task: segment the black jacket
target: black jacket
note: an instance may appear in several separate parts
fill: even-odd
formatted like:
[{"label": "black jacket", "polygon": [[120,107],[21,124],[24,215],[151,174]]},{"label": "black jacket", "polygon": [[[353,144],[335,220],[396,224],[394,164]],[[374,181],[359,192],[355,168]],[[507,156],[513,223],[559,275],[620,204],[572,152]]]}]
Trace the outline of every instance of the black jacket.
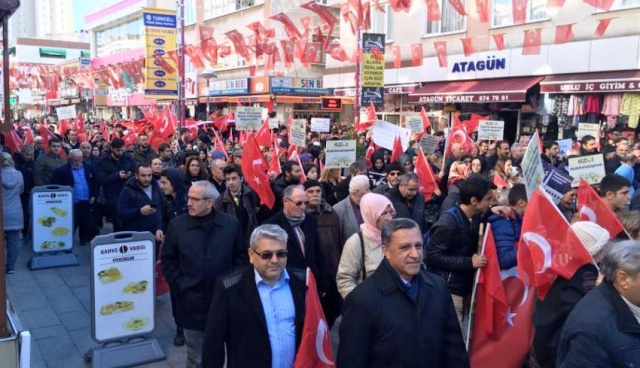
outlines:
[{"label": "black jacket", "polygon": [[[386,192],[385,196],[391,201],[396,211],[396,218],[405,218],[414,220],[420,227],[421,232],[426,232],[425,213],[425,198],[423,194],[417,193],[411,201],[406,200],[400,193],[398,185],[397,184],[394,188]],[[413,209],[409,210],[411,204]]]},{"label": "black jacket", "polygon": [[[125,231],[148,231],[154,234],[158,230],[162,228],[162,197],[158,184],[152,180],[150,185],[152,192],[151,198],[146,194],[136,181],[135,177],[131,177],[127,182],[120,195],[118,202],[118,216],[123,222]],[[156,211],[154,214],[144,215],[140,212],[141,208],[147,205],[155,205]]]},{"label": "black jacket", "polygon": [[[75,182],[70,163],[60,167],[53,172],[51,184],[74,187]],[[89,191],[89,197],[98,199],[99,193],[99,186],[97,182],[94,167],[88,163],[83,163],[85,180],[86,180]]]},{"label": "black jacket", "polygon": [[[241,228],[244,238],[248,241],[253,230],[258,226],[257,215],[257,209],[259,206],[259,197],[246,185],[242,183],[242,200],[241,204],[247,213],[246,226],[246,230]],[[218,210],[228,214],[239,220],[237,211],[237,207],[228,189],[220,196],[214,201],[214,207]]]},{"label": "black jacket", "polygon": [[576,304],[589,292],[595,287],[596,280],[598,276],[598,270],[595,265],[590,263],[581,267],[570,280],[560,277],[555,280],[551,288],[543,301],[537,300],[534,319],[535,332],[534,343],[536,355],[538,362],[542,368],[551,368],[555,367],[556,355],[556,349],[564,323]]},{"label": "black jacket", "polygon": [[349,294],[344,303],[342,322],[340,329],[340,346],[337,359],[337,367],[344,368],[424,368],[462,368],[469,367],[468,357],[452,300],[446,287],[440,279],[424,270],[412,280],[420,283],[416,304],[411,300],[398,275],[385,259],[374,274],[357,287]]},{"label": "black jacket", "polygon": [[[272,354],[264,311],[255,281],[254,267],[247,267],[219,280],[216,284],[205,331],[202,368],[220,368],[224,367],[226,355],[227,361],[227,367],[240,368],[272,368]],[[296,312],[295,319],[296,343],[296,352],[300,345],[304,321],[306,284],[296,276],[296,272],[288,270],[290,288]]]},{"label": "black jacket", "polygon": [[335,194],[337,199],[337,203],[349,196],[349,187],[352,176],[350,175],[343,180],[338,183],[335,187]]},{"label": "black jacket", "polygon": [[329,286],[330,280],[328,269],[319,245],[318,232],[318,226],[316,220],[311,216],[307,216],[300,226],[305,236],[305,253],[303,254],[296,234],[282,211],[264,222],[266,224],[274,224],[278,225],[286,231],[288,236],[287,248],[288,252],[287,266],[298,269],[306,269],[308,266],[312,271],[317,279],[319,291],[327,291]]},{"label": "black jacket", "polygon": [[247,263],[247,247],[240,235],[239,224],[236,219],[226,214],[213,210],[210,215],[199,218],[193,217],[186,214],[177,217],[170,222],[164,238],[161,261],[164,275],[172,290],[176,295],[176,309],[175,313],[178,325],[186,329],[204,331],[213,293],[213,288],[219,276],[223,275]]},{"label": "black jacket", "polygon": [[119,172],[122,171],[128,172],[135,173],[136,166],[133,160],[128,155],[124,154],[122,156],[119,160],[114,159],[110,153],[109,153],[100,158],[95,168],[98,182],[102,186],[106,202],[115,204],[118,200],[121,192],[127,180],[119,178]]},{"label": "black jacket", "polygon": [[149,165],[153,159],[158,157],[158,155],[150,146],[144,151],[141,150],[139,146],[133,150],[132,158],[134,162],[138,165],[142,164],[146,164]]},{"label": "black jacket", "polygon": [[458,205],[455,209],[457,215],[447,212],[441,214],[440,218],[431,228],[427,248],[426,256],[427,264],[431,271],[440,275],[444,280],[452,294],[463,296],[471,295],[475,271],[472,264],[472,255],[478,251],[478,241],[479,217],[475,216],[471,223]]},{"label": "black jacket", "polygon": [[588,367],[592,368],[633,367],[640,367],[640,325],[620,295],[613,287],[605,281],[580,300],[568,317],[560,337],[557,354],[556,367],[561,368],[577,368]]},{"label": "black jacket", "polygon": [[23,176],[24,184],[24,190],[22,196],[28,197],[31,191],[35,185],[34,182],[34,168],[35,160],[28,161],[24,160],[19,154],[14,155],[15,169],[21,172]]}]

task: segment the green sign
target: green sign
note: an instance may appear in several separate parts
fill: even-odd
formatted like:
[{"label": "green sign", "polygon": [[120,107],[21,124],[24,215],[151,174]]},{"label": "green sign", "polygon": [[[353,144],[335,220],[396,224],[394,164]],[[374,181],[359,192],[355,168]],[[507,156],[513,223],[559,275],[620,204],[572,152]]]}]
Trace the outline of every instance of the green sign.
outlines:
[{"label": "green sign", "polygon": [[12,106],[16,105],[17,101],[17,97],[10,97],[10,105]]}]

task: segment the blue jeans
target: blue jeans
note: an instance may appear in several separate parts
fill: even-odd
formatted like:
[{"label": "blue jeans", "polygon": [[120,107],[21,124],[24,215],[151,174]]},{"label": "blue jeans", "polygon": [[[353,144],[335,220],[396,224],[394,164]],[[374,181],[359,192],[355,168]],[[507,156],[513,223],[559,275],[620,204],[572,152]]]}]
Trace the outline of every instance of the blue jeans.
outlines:
[{"label": "blue jeans", "polygon": [[15,269],[15,264],[17,260],[20,248],[21,243],[20,236],[21,230],[5,230],[6,260],[6,269],[11,270]]}]

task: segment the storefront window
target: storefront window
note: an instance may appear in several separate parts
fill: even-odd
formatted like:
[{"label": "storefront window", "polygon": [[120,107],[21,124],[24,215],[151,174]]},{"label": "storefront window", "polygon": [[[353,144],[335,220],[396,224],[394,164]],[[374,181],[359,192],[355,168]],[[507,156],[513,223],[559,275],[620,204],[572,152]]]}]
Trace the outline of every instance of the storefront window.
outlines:
[{"label": "storefront window", "polygon": [[394,12],[390,9],[388,4],[384,4],[386,5],[381,5],[385,12],[384,13],[379,10],[375,7],[371,7],[371,33],[381,33],[386,35],[386,42],[393,42],[393,16]]},{"label": "storefront window", "polygon": [[[513,4],[512,0],[493,0],[493,11],[492,26],[495,27],[509,26],[514,25],[513,17],[512,4]],[[526,2],[527,9],[526,22],[532,22],[547,19],[546,6],[548,0],[530,0]],[[626,1],[624,0],[616,0],[619,1]],[[639,0],[632,0],[635,1]]]},{"label": "storefront window", "polygon": [[[441,20],[434,22],[426,22],[425,36],[463,31],[466,29],[466,17],[459,14],[454,8],[448,0],[438,0],[441,11]],[[425,7],[425,20],[427,15],[427,7]],[[461,0],[462,4],[464,5],[466,1]]]}]

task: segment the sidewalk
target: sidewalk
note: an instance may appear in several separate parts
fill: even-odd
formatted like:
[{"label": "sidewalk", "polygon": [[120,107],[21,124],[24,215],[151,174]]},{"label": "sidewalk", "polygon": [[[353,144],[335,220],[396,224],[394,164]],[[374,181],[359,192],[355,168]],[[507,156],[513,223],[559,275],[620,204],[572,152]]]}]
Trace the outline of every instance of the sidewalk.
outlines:
[{"label": "sidewalk", "polygon": [[[7,275],[7,289],[8,297],[16,311],[24,328],[29,330],[32,336],[31,368],[63,368],[90,367],[91,365],[84,362],[83,356],[90,348],[100,346],[91,339],[90,246],[83,247],[76,245],[73,250],[79,261],[79,266],[32,271],[26,266],[33,254],[30,247],[23,244],[14,275]],[[157,338],[166,356],[166,360],[141,366],[151,368],[184,367],[186,356],[186,347],[175,347],[172,343],[175,332],[175,326],[171,312],[171,306],[168,294],[156,299],[156,330],[151,336]],[[103,234],[110,232],[110,224],[106,224]]]}]

